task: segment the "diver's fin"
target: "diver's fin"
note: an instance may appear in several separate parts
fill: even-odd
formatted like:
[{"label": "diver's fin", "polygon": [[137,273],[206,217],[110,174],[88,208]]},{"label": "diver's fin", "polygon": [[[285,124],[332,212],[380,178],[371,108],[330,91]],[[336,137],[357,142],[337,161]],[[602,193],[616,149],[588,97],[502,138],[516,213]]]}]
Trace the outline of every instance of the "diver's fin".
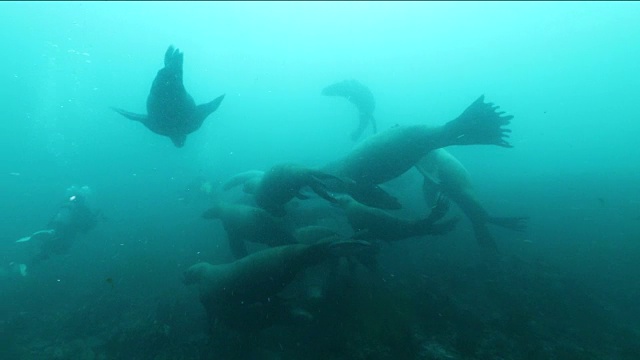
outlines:
[{"label": "diver's fin", "polygon": [[134,121],[138,121],[144,123],[147,121],[148,117],[147,115],[134,113],[121,109],[113,107],[110,108],[123,116],[129,119]]},{"label": "diver's fin", "polygon": [[56,232],[55,231],[51,229],[46,229],[48,230],[43,230],[37,231],[31,235],[27,237],[19,238],[21,239],[16,240],[16,243],[26,242],[43,238],[47,238],[54,234]]},{"label": "diver's fin", "polygon": [[18,243],[27,242],[31,240],[31,236],[26,236],[28,237],[23,237],[15,241],[15,243]]},{"label": "diver's fin", "polygon": [[448,122],[443,126],[447,134],[447,138],[443,146],[456,145],[481,144],[487,144],[496,145],[509,148],[513,146],[507,142],[508,134],[511,130],[502,127],[509,124],[513,116],[509,115],[504,115],[504,111],[496,111],[500,108],[492,103],[484,103],[484,95],[482,95],[464,110],[464,112],[455,119]]}]

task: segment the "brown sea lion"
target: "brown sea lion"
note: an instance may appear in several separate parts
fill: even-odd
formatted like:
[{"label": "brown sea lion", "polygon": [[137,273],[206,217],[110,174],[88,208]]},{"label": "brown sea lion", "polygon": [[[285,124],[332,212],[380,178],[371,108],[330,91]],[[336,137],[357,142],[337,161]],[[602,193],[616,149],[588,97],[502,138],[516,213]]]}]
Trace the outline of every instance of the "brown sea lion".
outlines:
[{"label": "brown sea lion", "polygon": [[359,112],[359,124],[355,131],[352,132],[351,139],[354,141],[358,140],[370,123],[374,134],[377,133],[377,128],[375,119],[373,116],[373,112],[375,108],[375,99],[370,89],[355,79],[351,79],[338,82],[325,87],[322,91],[322,95],[329,96],[337,96],[344,97],[357,107]]},{"label": "brown sea lion", "polygon": [[286,212],[284,207],[286,203],[295,198],[303,200],[309,197],[301,192],[304,187],[308,186],[319,196],[332,203],[336,203],[336,200],[327,191],[323,180],[330,179],[338,183],[342,183],[342,180],[337,177],[318,170],[308,168],[294,164],[285,163],[272,166],[269,170],[264,173],[259,182],[255,187],[254,193],[256,204],[270,213],[275,216],[284,216]]},{"label": "brown sea lion", "polygon": [[210,321],[221,320],[230,327],[245,330],[256,330],[270,325],[283,314],[282,303],[277,295],[303,270],[333,257],[346,255],[367,247],[369,243],[362,241],[325,241],[312,244],[297,244],[268,248],[251,254],[231,263],[216,265],[203,262],[194,265],[184,272],[184,284],[199,284],[200,300],[207,312]]},{"label": "brown sea lion", "polygon": [[512,147],[505,139],[510,131],[502,127],[509,124],[513,116],[497,111],[499,107],[491,103],[484,103],[484,96],[480,96],[458,117],[440,126],[416,125],[397,126],[371,136],[362,142],[343,158],[322,168],[325,172],[336,175],[342,179],[351,179],[355,183],[345,183],[327,182],[331,191],[347,192],[361,203],[385,209],[398,209],[402,206],[397,199],[378,186],[405,173],[430,151],[438,148],[455,145],[491,144],[506,147]]},{"label": "brown sea lion", "polygon": [[345,210],[348,221],[355,233],[352,238],[366,240],[374,240],[397,241],[411,237],[429,235],[438,235],[446,233],[453,230],[458,220],[457,218],[446,220],[438,223],[438,221],[444,217],[448,209],[448,202],[442,197],[439,198],[437,203],[427,217],[416,220],[410,220],[397,217],[390,214],[384,210],[367,206],[358,202],[349,196],[338,196],[339,205]]},{"label": "brown sea lion", "polygon": [[497,249],[494,239],[486,225],[488,223],[519,231],[525,231],[527,217],[497,217],[491,216],[481,203],[477,196],[469,173],[460,161],[444,149],[435,149],[419,160],[415,167],[424,177],[423,192],[428,204],[432,202],[434,193],[441,192],[457,204],[473,225],[474,233],[478,244],[484,248]]},{"label": "brown sea lion", "polygon": [[296,240],[280,219],[274,217],[261,208],[246,205],[223,203],[221,202],[202,213],[202,217],[206,219],[220,219],[227,234],[228,239],[231,252],[237,258],[242,258],[248,254],[245,241],[256,242],[271,246],[278,246],[296,243]]},{"label": "brown sea lion", "polygon": [[194,100],[187,92],[183,83],[183,53],[170,45],[165,54],[164,68],[159,70],[153,82],[147,101],[147,115],[134,113],[117,108],[111,108],[115,111],[129,119],[141,122],[150,130],[160,135],[168,136],[176,147],[183,147],[186,140],[187,135],[199,129],[206,118],[218,108],[225,95],[222,95],[208,103],[196,106]]}]

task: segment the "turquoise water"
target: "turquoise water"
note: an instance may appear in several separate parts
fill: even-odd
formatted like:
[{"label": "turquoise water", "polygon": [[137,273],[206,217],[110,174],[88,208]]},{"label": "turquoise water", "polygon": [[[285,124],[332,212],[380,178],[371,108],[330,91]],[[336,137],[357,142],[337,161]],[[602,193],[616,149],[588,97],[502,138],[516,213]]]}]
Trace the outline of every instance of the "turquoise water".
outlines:
[{"label": "turquoise water", "polygon": [[[98,358],[303,358],[311,352],[322,358],[520,359],[585,358],[636,359],[639,350],[640,191],[639,109],[640,87],[640,4],[633,2],[245,2],[2,2],[0,9],[4,54],[0,58],[3,120],[0,124],[0,183],[3,201],[0,205],[0,356],[7,359]],[[356,108],[346,100],[319,94],[325,86],[352,77],[367,85],[375,96],[378,131],[409,124],[441,125],[457,116],[480,95],[515,117],[510,124],[512,149],[490,146],[454,146],[447,149],[463,163],[484,206],[497,216],[530,216],[525,234],[492,227],[501,255],[500,266],[488,266],[464,217],[453,232],[433,240],[411,239],[382,246],[380,275],[363,275],[352,294],[337,298],[345,306],[325,309],[337,315],[304,327],[271,327],[248,340],[239,338],[245,353],[218,344],[230,334],[222,330],[211,337],[196,288],[181,284],[182,271],[197,262],[223,263],[232,261],[221,222],[201,220],[200,214],[218,199],[245,203],[249,198],[239,192],[223,192],[220,185],[236,173],[289,161],[317,168],[348,153],[357,144],[348,137],[359,121]],[[110,110],[111,105],[143,114],[150,86],[171,43],[184,52],[184,85],[198,105],[226,93],[223,103],[181,147]],[[44,227],[59,208],[70,185],[88,185],[92,188],[91,205],[105,214],[95,229],[79,237],[69,251],[19,275],[15,265],[27,261],[34,244],[14,242]],[[406,207],[397,214],[413,218],[425,213],[419,173],[412,170],[385,185]],[[371,294],[371,302],[351,304],[351,298],[365,298],[358,290]],[[326,203],[298,201],[299,211]],[[340,211],[332,221],[344,226]]]}]

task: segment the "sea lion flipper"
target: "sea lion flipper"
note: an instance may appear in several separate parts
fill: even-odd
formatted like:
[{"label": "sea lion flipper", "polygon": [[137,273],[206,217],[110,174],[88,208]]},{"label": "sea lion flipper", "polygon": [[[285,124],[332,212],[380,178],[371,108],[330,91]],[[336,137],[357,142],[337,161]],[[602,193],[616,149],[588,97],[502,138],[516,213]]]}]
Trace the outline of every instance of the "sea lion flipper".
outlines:
[{"label": "sea lion flipper", "polygon": [[225,96],[225,93],[212,101],[211,102],[199,105],[196,108],[195,119],[201,123],[212,113],[217,110]]},{"label": "sea lion flipper", "polygon": [[139,114],[131,112],[121,109],[113,107],[110,108],[125,117],[129,119],[134,121],[138,121],[142,123],[146,123],[148,116],[143,114]]},{"label": "sea lion flipper", "polygon": [[174,70],[178,70],[182,73],[184,54],[177,49],[172,45],[170,45],[165,53],[164,63],[165,67]]},{"label": "sea lion flipper", "polygon": [[357,141],[362,135],[370,123],[372,124],[373,132],[375,134],[377,130],[376,123],[375,125],[375,120],[371,114],[367,113],[362,113],[361,111],[359,118],[359,124],[357,129],[352,132],[351,137],[352,141]]},{"label": "sea lion flipper", "polygon": [[480,247],[492,251],[497,251],[497,245],[487,226],[485,222],[475,222],[472,223],[475,236],[477,242]]},{"label": "sea lion flipper", "polygon": [[316,180],[309,184],[309,186],[317,195],[331,203],[337,204],[338,202],[339,201],[327,192],[323,183],[318,180]]},{"label": "sea lion flipper", "polygon": [[397,198],[390,194],[379,186],[375,185],[366,185],[355,183],[347,185],[347,193],[354,199],[359,202],[368,206],[375,207],[380,209],[395,210],[401,209],[402,205]]}]

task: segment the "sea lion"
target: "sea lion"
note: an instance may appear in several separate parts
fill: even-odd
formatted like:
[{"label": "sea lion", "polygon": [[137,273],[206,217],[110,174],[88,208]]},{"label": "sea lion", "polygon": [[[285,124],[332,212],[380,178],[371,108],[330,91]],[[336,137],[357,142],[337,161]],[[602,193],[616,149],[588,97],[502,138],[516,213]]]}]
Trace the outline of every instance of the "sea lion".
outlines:
[{"label": "sea lion", "polygon": [[147,101],[147,115],[134,113],[117,108],[111,108],[115,111],[129,119],[140,122],[155,133],[169,137],[176,147],[183,147],[186,140],[187,135],[199,129],[206,118],[217,109],[224,98],[224,94],[208,103],[196,106],[194,100],[187,92],[183,84],[183,53],[170,45],[165,54],[164,67],[159,70],[153,82]]},{"label": "sea lion", "polygon": [[228,181],[223,184],[223,190],[227,191],[237,186],[242,185],[243,187],[243,192],[250,194],[254,194],[257,187],[260,181],[264,175],[264,171],[258,170],[250,170],[235,175],[231,177]]},{"label": "sea lion", "polygon": [[246,248],[245,241],[258,242],[270,246],[277,246],[297,243],[294,237],[287,229],[279,218],[275,218],[263,209],[246,205],[224,203],[220,202],[215,206],[203,212],[202,217],[206,219],[220,219],[227,234],[230,249],[235,258],[241,258],[247,256],[248,252]]},{"label": "sea lion", "polygon": [[487,210],[483,207],[474,190],[469,173],[460,161],[444,149],[435,149],[423,157],[414,167],[424,176],[423,191],[427,203],[432,202],[433,192],[441,192],[456,203],[471,222],[473,226],[475,236],[479,245],[484,248],[497,249],[496,244],[486,225],[488,223],[519,231],[525,231],[527,217],[498,217],[490,216]]},{"label": "sea lion", "polygon": [[354,141],[358,140],[370,123],[374,134],[377,133],[377,128],[373,112],[375,108],[375,99],[369,88],[356,80],[352,79],[338,82],[324,88],[321,93],[326,96],[337,96],[344,97],[357,107],[359,112],[359,124],[355,131],[352,132],[351,139]]},{"label": "sea lion", "polygon": [[211,321],[220,320],[232,328],[251,329],[269,326],[278,316],[282,315],[282,303],[277,295],[303,270],[333,257],[350,254],[368,246],[368,242],[351,240],[325,241],[312,244],[295,244],[269,248],[253,253],[243,258],[227,264],[214,265],[204,262],[193,265],[183,273],[185,285],[199,284],[200,299]]},{"label": "sea lion", "polygon": [[256,187],[254,193],[256,204],[270,213],[275,216],[283,216],[287,213],[284,208],[285,204],[294,198],[303,200],[309,197],[301,192],[302,188],[306,186],[310,187],[317,195],[332,203],[336,203],[336,200],[327,191],[323,180],[327,179],[331,179],[336,182],[342,183],[341,179],[337,177],[318,170],[308,168],[295,164],[285,163],[272,166],[269,170],[264,173]]},{"label": "sea lion", "polygon": [[348,221],[355,233],[352,238],[366,240],[374,240],[397,241],[411,237],[429,235],[438,235],[446,233],[453,230],[458,220],[457,218],[447,220],[437,223],[441,219],[442,219],[448,210],[448,203],[444,197],[439,197],[437,203],[427,217],[416,220],[410,220],[401,218],[394,216],[383,210],[367,206],[358,202],[349,196],[344,195],[337,197],[339,206],[344,209]]},{"label": "sea lion", "polygon": [[327,173],[335,175],[342,179],[347,178],[353,180],[355,184],[327,182],[332,191],[346,192],[360,202],[368,205],[385,209],[400,209],[401,205],[396,198],[377,186],[401,175],[413,167],[421,158],[434,149],[454,145],[488,144],[511,148],[512,146],[505,139],[511,130],[502,128],[510,123],[513,116],[497,111],[498,107],[491,103],[484,103],[484,96],[480,96],[461,115],[441,126],[413,125],[396,126],[367,138],[343,158],[321,168]]}]

